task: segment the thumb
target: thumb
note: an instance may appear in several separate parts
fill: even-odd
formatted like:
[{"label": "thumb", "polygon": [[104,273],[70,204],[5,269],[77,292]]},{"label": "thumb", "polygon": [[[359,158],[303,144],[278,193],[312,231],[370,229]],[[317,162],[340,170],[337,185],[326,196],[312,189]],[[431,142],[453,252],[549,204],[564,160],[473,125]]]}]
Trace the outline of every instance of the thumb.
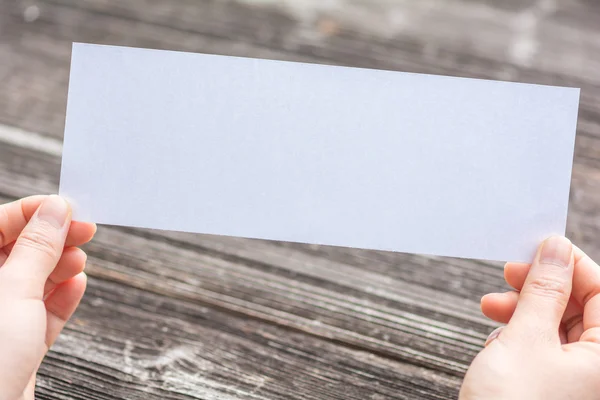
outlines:
[{"label": "thumb", "polygon": [[62,254],[71,220],[71,211],[67,202],[59,196],[53,195],[46,198],[18,237],[10,254],[0,272],[0,283],[4,291],[15,293],[19,297],[42,299],[45,282],[56,266]]},{"label": "thumb", "polygon": [[531,267],[519,296],[518,303],[514,314],[504,332],[505,336],[514,335],[526,338],[526,340],[541,340],[560,344],[559,327],[571,294],[574,264],[573,247],[570,241],[563,237],[551,237],[542,244]]}]

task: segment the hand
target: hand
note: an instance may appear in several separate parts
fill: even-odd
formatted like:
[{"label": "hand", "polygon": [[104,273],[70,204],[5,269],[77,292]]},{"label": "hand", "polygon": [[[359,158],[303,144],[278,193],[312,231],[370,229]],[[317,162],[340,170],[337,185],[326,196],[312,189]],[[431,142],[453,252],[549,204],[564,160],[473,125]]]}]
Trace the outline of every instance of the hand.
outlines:
[{"label": "hand", "polygon": [[482,298],[482,310],[485,315],[501,323],[509,323],[505,327],[493,332],[488,339],[485,349],[475,358],[467,373],[460,395],[461,400],[495,399],[560,400],[574,399],[581,400],[600,399],[600,267],[565,238],[553,237],[542,244],[532,265],[510,263],[505,266],[505,279],[517,291],[500,294],[491,294]]},{"label": "hand", "polygon": [[86,260],[86,254],[76,247],[90,241],[96,230],[95,224],[71,222],[70,206],[59,196],[35,196],[0,206],[0,400],[34,399],[36,372],[44,356],[74,311],[83,295],[86,285],[86,277],[83,271]]}]

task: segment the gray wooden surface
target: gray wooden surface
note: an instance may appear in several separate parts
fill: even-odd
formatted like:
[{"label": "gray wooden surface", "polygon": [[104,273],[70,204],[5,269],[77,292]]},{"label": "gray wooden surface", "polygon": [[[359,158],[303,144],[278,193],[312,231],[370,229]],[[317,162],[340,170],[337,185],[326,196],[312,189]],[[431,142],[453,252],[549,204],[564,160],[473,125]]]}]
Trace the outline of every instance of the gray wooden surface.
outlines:
[{"label": "gray wooden surface", "polygon": [[[77,313],[43,364],[38,381],[39,399],[444,399],[456,397],[463,373],[495,325],[481,316],[478,305],[480,295],[504,288],[501,266],[475,261],[101,226],[95,241],[86,247],[89,254],[89,289]],[[569,236],[593,257],[600,258],[598,238],[600,211],[600,3],[593,0],[334,0],[35,0],[0,0],[0,203],[27,195],[57,192],[71,41],[81,41],[268,58],[582,87],[582,97],[569,218]]]}]

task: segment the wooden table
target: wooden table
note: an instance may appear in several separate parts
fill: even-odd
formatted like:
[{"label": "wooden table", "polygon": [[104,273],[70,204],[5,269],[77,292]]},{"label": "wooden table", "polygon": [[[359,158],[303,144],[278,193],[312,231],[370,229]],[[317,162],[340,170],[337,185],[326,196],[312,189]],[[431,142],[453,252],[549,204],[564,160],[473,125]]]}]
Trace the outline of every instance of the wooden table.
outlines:
[{"label": "wooden table", "polygon": [[[96,240],[85,248],[89,254],[89,289],[78,311],[41,367],[38,383],[39,399],[380,399],[446,399],[455,397],[465,370],[495,325],[481,316],[478,305],[481,294],[504,289],[501,266],[475,261],[112,227],[101,227]],[[0,0],[0,202],[32,194],[57,192],[68,78],[71,41],[79,41],[214,53],[582,87],[582,98],[569,218],[569,236],[593,257],[600,258],[599,232],[600,207],[600,3],[593,0],[442,0],[260,0]]]}]

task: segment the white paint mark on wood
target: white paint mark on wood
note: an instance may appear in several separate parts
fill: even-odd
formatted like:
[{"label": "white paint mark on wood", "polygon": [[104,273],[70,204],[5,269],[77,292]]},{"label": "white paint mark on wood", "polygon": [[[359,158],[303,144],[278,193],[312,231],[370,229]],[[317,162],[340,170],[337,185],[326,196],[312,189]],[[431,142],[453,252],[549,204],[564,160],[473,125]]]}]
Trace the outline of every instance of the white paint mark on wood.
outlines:
[{"label": "white paint mark on wood", "polygon": [[200,356],[201,343],[197,342],[195,346],[181,345],[169,348],[156,356],[152,356],[142,353],[134,353],[136,343],[130,339],[124,339],[123,359],[109,347],[98,341],[89,340],[88,335],[72,334],[67,330],[60,337],[53,348],[53,352],[74,355],[83,360],[92,361],[129,375],[137,382],[144,382],[148,384],[138,385],[137,390],[152,393],[157,389],[157,383],[160,389],[197,398],[211,400],[262,399],[261,395],[255,394],[265,384],[266,380],[262,375],[249,374],[238,371],[236,376],[240,381],[254,386],[250,388],[245,388],[232,384],[227,384],[210,378],[212,373],[223,374],[222,366],[214,363]]},{"label": "white paint mark on wood", "polygon": [[546,18],[555,13],[558,7],[555,0],[539,0],[534,6],[523,11],[515,18],[513,26],[516,34],[515,40],[509,50],[509,55],[514,63],[526,67],[531,67],[540,49],[540,41],[538,37],[539,29],[541,22]]},{"label": "white paint mark on wood", "polygon": [[125,345],[123,352],[123,356],[125,368],[126,373],[130,373],[130,375],[133,371],[132,351],[134,350],[134,346],[132,342],[130,340],[126,340]]},{"label": "white paint mark on wood", "polygon": [[58,157],[62,156],[62,142],[54,138],[31,132],[18,128],[0,124],[0,142],[37,151]]},{"label": "white paint mark on wood", "polygon": [[40,15],[40,11],[39,7],[35,5],[32,5],[27,7],[24,11],[23,16],[24,20],[29,23],[32,22],[36,21],[39,17]]}]

